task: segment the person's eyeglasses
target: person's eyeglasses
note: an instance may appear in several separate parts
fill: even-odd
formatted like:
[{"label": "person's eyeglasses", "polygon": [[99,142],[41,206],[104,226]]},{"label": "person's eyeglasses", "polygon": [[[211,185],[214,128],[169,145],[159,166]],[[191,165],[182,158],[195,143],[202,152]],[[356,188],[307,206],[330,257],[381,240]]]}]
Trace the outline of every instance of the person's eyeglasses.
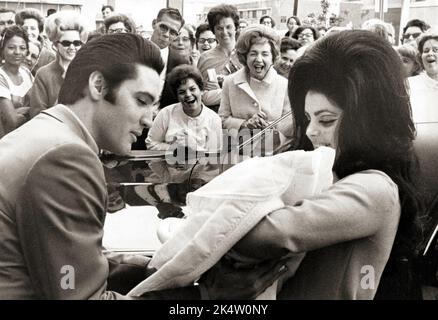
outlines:
[{"label": "person's eyeglasses", "polygon": [[75,47],[79,47],[83,45],[83,42],[79,40],[76,40],[72,42],[67,40],[63,40],[65,41],[58,41],[58,43],[59,43],[64,47],[69,47],[73,44]]},{"label": "person's eyeglasses", "polygon": [[190,42],[190,38],[188,37],[177,37],[172,40],[175,42],[180,42],[178,41],[182,40],[182,42],[186,43]]},{"label": "person's eyeglasses", "polygon": [[175,38],[179,35],[178,31],[177,31],[174,29],[169,28],[167,25],[163,24],[158,24],[158,26],[163,33],[169,32],[170,37]]},{"label": "person's eyeglasses", "polygon": [[415,33],[406,33],[403,35],[403,39],[406,40],[408,40],[412,35],[413,39],[416,39],[417,38],[422,34],[419,32]]},{"label": "person's eyeglasses", "polygon": [[313,37],[313,33],[302,33],[298,35],[298,38],[304,38],[304,37],[308,38]]},{"label": "person's eyeglasses", "polygon": [[0,21],[0,26],[9,25],[7,26],[12,26],[15,22],[13,20],[10,20],[6,21]]},{"label": "person's eyeglasses", "polygon": [[198,41],[198,43],[203,44],[207,42],[210,44],[212,44],[216,42],[217,40],[214,38],[199,38]]},{"label": "person's eyeglasses", "polygon": [[126,33],[129,31],[125,28],[119,28],[115,29],[108,29],[108,33],[110,34],[119,33]]}]

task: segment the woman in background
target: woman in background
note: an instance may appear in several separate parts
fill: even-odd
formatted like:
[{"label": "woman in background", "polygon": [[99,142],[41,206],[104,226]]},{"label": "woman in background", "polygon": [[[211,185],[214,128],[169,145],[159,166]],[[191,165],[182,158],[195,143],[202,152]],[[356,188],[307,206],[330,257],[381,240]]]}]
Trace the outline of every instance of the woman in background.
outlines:
[{"label": "woman in background", "polygon": [[217,46],[217,42],[216,38],[214,34],[211,30],[209,25],[206,23],[199,25],[196,30],[195,36],[196,40],[196,46],[201,55],[202,54],[207,51],[216,47]]},{"label": "woman in background", "polygon": [[136,33],[136,27],[134,21],[126,15],[117,13],[118,14],[112,14],[105,18],[104,23],[105,28],[105,32],[110,34],[115,33]]},{"label": "woman in background", "polygon": [[185,24],[180,30],[178,36],[171,41],[170,46],[170,51],[188,61],[192,66],[196,67],[199,59],[200,55],[199,51],[195,49],[195,37],[194,32],[189,24]]},{"label": "woman in background", "polygon": [[223,4],[212,8],[207,15],[208,23],[218,42],[217,46],[201,55],[198,64],[198,68],[201,73],[204,80],[204,87],[203,102],[209,107],[216,111],[219,107],[221,96],[221,90],[223,81],[225,76],[232,74],[242,67],[240,63],[235,50],[237,29],[239,25],[239,16],[236,6],[228,5]]},{"label": "woman in background", "polygon": [[29,119],[29,110],[27,94],[32,86],[33,81],[33,77],[30,71],[22,65],[28,53],[29,43],[27,32],[22,28],[18,26],[12,26],[4,29],[0,46],[1,53],[4,63],[0,68],[0,122],[2,122],[2,127],[0,138],[18,127]]},{"label": "woman in background", "polygon": [[[290,105],[287,93],[287,79],[279,75],[273,67],[274,62],[278,56],[277,48],[280,40],[275,31],[262,25],[253,25],[243,30],[239,37],[236,47],[239,59],[244,68],[225,78],[222,93],[222,97],[218,113],[222,119],[223,127],[237,131],[243,129],[265,129],[272,121],[276,120],[290,111]],[[286,136],[292,136],[291,119],[287,119],[277,128]]]},{"label": "woman in background", "polygon": [[289,72],[293,64],[298,57],[297,51],[302,45],[296,40],[288,37],[284,37],[281,41],[280,48],[280,56],[275,63],[274,67],[278,74],[288,79]]},{"label": "woman in background", "polygon": [[46,66],[40,69],[36,75],[34,84],[30,94],[30,111],[31,117],[35,116],[42,111],[50,107],[54,106],[57,102],[59,91],[64,80],[66,70],[78,51],[85,42],[88,35],[83,21],[78,13],[71,11],[61,11],[51,15],[47,20],[45,28],[46,33],[56,49],[56,59]]},{"label": "woman in background", "polygon": [[202,151],[211,151],[216,152],[221,149],[222,137],[222,129],[220,117],[215,112],[204,106],[201,100],[202,96],[203,84],[202,77],[197,69],[188,65],[181,65],[173,69],[170,73],[167,78],[170,87],[173,91],[179,102],[164,108],[158,113],[148,134],[146,141],[147,148],[151,150],[168,150],[178,147],[188,147],[193,150]]},{"label": "woman in background", "polygon": [[417,48],[409,44],[405,44],[407,45],[402,45],[396,48],[397,51],[402,61],[404,74],[405,78],[419,75],[422,70],[421,62],[418,58],[418,53]]},{"label": "woman in background", "polygon": [[438,96],[438,33],[429,32],[424,34],[419,40],[418,45],[419,56],[425,72],[413,77],[408,78],[411,102],[414,122],[425,122],[438,121],[438,110],[437,106]]},{"label": "woman in background", "polygon": [[32,74],[35,75],[38,70],[42,67],[48,64],[54,60],[56,55],[52,48],[52,44],[43,33],[44,26],[45,20],[42,14],[39,10],[32,8],[25,8],[17,12],[15,16],[15,20],[16,24],[23,27],[27,32],[29,37],[29,41],[33,43],[37,43],[41,49],[36,63],[31,70]]}]

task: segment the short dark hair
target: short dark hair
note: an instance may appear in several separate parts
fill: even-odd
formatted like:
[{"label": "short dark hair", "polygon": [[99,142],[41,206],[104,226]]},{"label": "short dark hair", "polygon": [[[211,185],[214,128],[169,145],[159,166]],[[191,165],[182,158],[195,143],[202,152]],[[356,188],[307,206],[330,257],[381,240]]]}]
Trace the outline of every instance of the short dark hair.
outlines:
[{"label": "short dark hair", "polygon": [[200,90],[203,90],[203,81],[202,76],[198,69],[192,66],[187,64],[183,64],[173,68],[171,72],[167,76],[167,81],[172,91],[177,98],[177,91],[179,87],[183,84],[189,79],[193,79],[198,86]]},{"label": "short dark hair", "polygon": [[206,31],[211,31],[213,32],[210,28],[209,24],[205,23],[201,24],[196,28],[195,36],[196,40],[196,43],[199,39],[200,34]]},{"label": "short dark hair", "polygon": [[48,9],[47,12],[47,16],[49,16],[57,12],[57,10],[52,8],[50,9]]},{"label": "short dark hair", "polygon": [[182,16],[179,10],[175,8],[167,7],[169,8],[164,8],[159,11],[156,19],[158,23],[164,15],[168,15],[169,16],[173,19],[181,22],[181,28],[185,23],[185,21]]},{"label": "short dark hair", "polygon": [[421,36],[418,42],[418,49],[420,56],[423,52],[425,42],[432,39],[438,41],[438,33],[426,33]]},{"label": "short dark hair", "polygon": [[268,18],[272,21],[271,22],[272,27],[275,27],[276,24],[274,19],[270,16],[269,15],[266,15],[262,16],[259,20],[259,24],[262,24],[264,19],[267,18]]},{"label": "short dark hair", "polygon": [[127,30],[131,33],[135,33],[136,32],[136,28],[135,23],[131,18],[124,14],[118,13],[117,14],[113,14],[104,19],[104,23],[106,32],[108,32],[109,27],[113,24],[120,22],[122,22]]},{"label": "short dark hair", "polygon": [[405,34],[406,30],[410,27],[417,27],[421,29],[423,33],[424,32],[427,31],[430,27],[425,21],[418,19],[413,19],[409,21],[408,21],[404,28],[403,29],[403,34]]},{"label": "short dark hair", "polygon": [[16,13],[15,18],[15,23],[18,25],[23,26],[25,18],[26,19],[34,19],[38,22],[38,26],[39,32],[43,32],[44,26],[44,18],[40,10],[32,8],[24,8]]},{"label": "short dark hair", "polygon": [[25,40],[26,47],[28,51],[29,49],[29,41],[28,34],[25,29],[24,29],[20,26],[16,25],[12,25],[12,26],[7,27],[3,30],[1,36],[0,49],[2,56],[3,54],[3,50],[5,45],[9,40],[15,36],[20,37]]},{"label": "short dark hair", "polygon": [[390,259],[394,261],[396,255],[402,254],[413,255],[418,228],[416,217],[420,209],[421,204],[413,182],[417,173],[417,159],[413,147],[416,131],[411,115],[410,100],[404,81],[400,58],[389,42],[370,32],[361,30],[354,30],[330,35],[317,41],[292,66],[289,76],[288,92],[295,121],[296,133],[301,142],[310,140],[304,135],[308,122],[305,115],[305,100],[308,92],[313,91],[325,95],[330,101],[343,110],[338,131],[338,147],[334,170],[341,179],[351,174],[370,169],[379,170],[387,174],[398,186],[402,210],[399,226]]},{"label": "short dark hair", "polygon": [[301,22],[299,18],[296,16],[292,16],[287,19],[287,22],[288,24],[290,20],[293,19],[295,20],[298,26],[301,26]]},{"label": "short dark hair", "polygon": [[[422,70],[422,64],[420,56],[416,47],[410,44],[405,44],[396,48],[397,52],[399,53],[400,57],[404,57],[409,59],[413,62],[414,68],[413,66],[412,76],[419,75]],[[437,38],[438,40],[438,35]]]},{"label": "short dark hair", "polygon": [[280,48],[280,52],[282,52],[283,53],[288,51],[289,50],[297,50],[302,47],[302,45],[298,40],[290,38],[291,37],[284,37],[281,39]]},{"label": "short dark hair", "polygon": [[113,12],[114,12],[114,7],[110,5],[103,5],[101,11],[102,12],[106,9],[108,8],[109,9]]},{"label": "short dark hair", "polygon": [[210,28],[214,34],[214,28],[219,22],[222,18],[226,18],[228,17],[233,19],[236,30],[237,30],[239,23],[239,16],[237,8],[233,5],[221,4],[210,9],[207,15],[208,25],[209,23]]},{"label": "short dark hair", "polygon": [[251,25],[243,30],[239,36],[236,45],[236,50],[239,62],[247,68],[247,56],[251,49],[252,45],[264,39],[269,43],[273,60],[272,63],[276,62],[276,59],[279,54],[278,47],[279,49],[280,38],[274,30],[263,25]]},{"label": "short dark hair", "polygon": [[308,29],[312,31],[314,38],[314,40],[317,40],[319,37],[319,33],[314,27],[305,25],[306,26],[301,26],[297,28],[292,36],[294,39],[298,39],[299,34],[303,32],[304,30]]},{"label": "short dark hair", "polygon": [[153,43],[136,34],[130,33],[117,33],[104,35],[85,44],[77,53],[67,70],[66,75],[59,94],[59,103],[68,105],[74,103],[85,96],[85,89],[87,86],[90,75],[95,71],[100,71],[103,75],[109,88],[109,94],[104,98],[111,102],[114,98],[114,92],[120,85],[124,81],[135,77],[136,64],[144,65],[154,70],[159,74],[163,71],[164,65],[159,48]]}]

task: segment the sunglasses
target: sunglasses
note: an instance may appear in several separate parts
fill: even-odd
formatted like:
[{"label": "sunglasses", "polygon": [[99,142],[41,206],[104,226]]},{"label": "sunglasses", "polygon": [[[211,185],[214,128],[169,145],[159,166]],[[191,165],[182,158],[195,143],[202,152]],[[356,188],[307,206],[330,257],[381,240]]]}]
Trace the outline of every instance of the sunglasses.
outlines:
[{"label": "sunglasses", "polygon": [[418,33],[414,33],[410,34],[411,33],[406,33],[403,35],[403,39],[407,40],[408,39],[412,36],[414,40],[415,39],[418,38],[421,34],[419,31]]},{"label": "sunglasses", "polygon": [[129,31],[125,28],[119,28],[115,29],[108,29],[108,33],[112,34],[117,33],[126,33]]},{"label": "sunglasses", "polygon": [[203,44],[207,42],[210,44],[212,44],[216,42],[216,39],[214,38],[207,38],[209,39],[203,38],[199,38],[198,41],[198,43]]},{"label": "sunglasses", "polygon": [[79,40],[71,41],[73,42],[66,40],[62,41],[58,41],[58,43],[59,43],[64,47],[69,47],[73,44],[75,47],[79,47],[83,45],[83,42]]},{"label": "sunglasses", "polygon": [[178,36],[179,34],[177,30],[169,28],[167,25],[159,23],[158,26],[163,33],[169,32],[170,36],[174,38]]}]

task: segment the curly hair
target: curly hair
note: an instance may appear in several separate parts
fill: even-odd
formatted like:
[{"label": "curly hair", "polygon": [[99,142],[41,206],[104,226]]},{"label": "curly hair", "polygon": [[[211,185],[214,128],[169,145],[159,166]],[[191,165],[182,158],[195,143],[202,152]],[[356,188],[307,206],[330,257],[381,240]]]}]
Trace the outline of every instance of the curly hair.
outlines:
[{"label": "curly hair", "polygon": [[177,98],[177,91],[179,87],[189,79],[193,79],[196,83],[201,91],[203,90],[203,81],[202,76],[198,70],[198,69],[192,66],[185,64],[173,68],[171,72],[167,76],[167,81],[172,91]]},{"label": "curly hair", "polygon": [[422,70],[422,66],[421,59],[419,56],[418,51],[413,45],[409,44],[405,44],[396,48],[397,51],[401,57],[405,57],[413,61],[414,65],[414,67],[410,76],[414,76],[419,74]]},{"label": "curly hair", "polygon": [[273,58],[273,62],[275,62],[279,54],[280,38],[278,34],[271,28],[266,27],[262,25],[253,25],[244,29],[241,33],[237,41],[236,45],[236,49],[239,61],[246,66],[247,56],[253,44],[267,41],[271,48],[271,53]]},{"label": "curly hair", "polygon": [[45,24],[45,31],[50,41],[54,43],[58,41],[62,36],[65,31],[72,31],[70,30],[78,31],[81,39],[85,43],[88,37],[88,32],[86,29],[85,24],[79,14],[73,11],[60,11],[53,14],[48,17]]},{"label": "curly hair", "polygon": [[36,9],[32,8],[24,8],[16,13],[15,18],[15,23],[20,26],[24,26],[24,20],[27,19],[35,19],[38,23],[38,28],[40,33],[43,32],[44,26],[44,18],[40,11]]},{"label": "curly hair", "polygon": [[209,23],[210,28],[214,34],[215,27],[219,22],[221,19],[226,18],[232,18],[236,29],[236,31],[239,25],[239,16],[237,8],[233,5],[221,4],[210,9],[207,15],[208,25]]},{"label": "curly hair", "polygon": [[106,32],[108,33],[109,27],[113,24],[115,24],[121,21],[129,33],[136,33],[136,28],[135,23],[131,18],[124,14],[118,13],[117,14],[113,14],[106,18],[105,17],[104,23]]},{"label": "curly hair", "polygon": [[3,55],[3,51],[5,46],[9,40],[15,36],[22,38],[25,42],[27,50],[29,50],[29,42],[28,33],[20,26],[16,25],[12,25],[12,26],[7,27],[2,31],[0,45],[0,51]]}]

